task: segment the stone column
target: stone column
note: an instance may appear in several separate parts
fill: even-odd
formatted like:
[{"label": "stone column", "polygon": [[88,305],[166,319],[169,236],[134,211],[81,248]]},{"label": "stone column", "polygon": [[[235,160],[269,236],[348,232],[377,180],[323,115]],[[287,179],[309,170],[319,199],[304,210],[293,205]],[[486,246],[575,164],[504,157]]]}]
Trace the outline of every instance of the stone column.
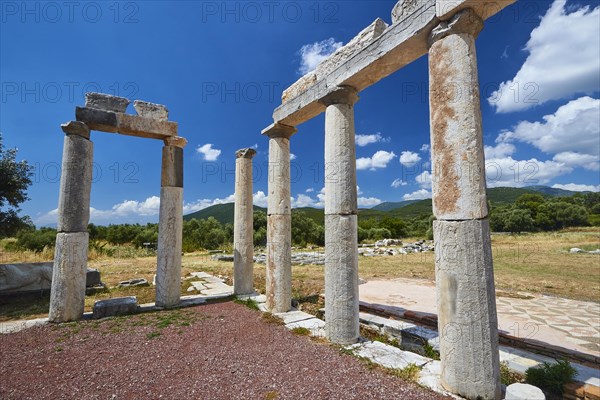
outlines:
[{"label": "stone column", "polygon": [[339,87],[320,101],[326,106],[325,126],[325,297],[326,336],[334,343],[345,344],[355,343],[359,336],[358,252],[357,243],[357,198],[354,111],[353,106],[359,98],[355,89],[348,87]]},{"label": "stone column", "polygon": [[268,200],[267,235],[266,293],[267,300],[266,305],[268,310],[275,313],[288,312],[291,308],[291,195],[290,172],[290,138],[297,130],[293,127],[281,124],[273,124],[261,133],[269,137]]},{"label": "stone column", "polygon": [[84,311],[88,246],[89,237],[87,230],[90,214],[90,198],[92,175],[93,151],[93,144],[90,140],[90,130],[84,123],[72,121],[61,126],[66,135],[64,142],[58,212],[58,222],[49,311],[49,321],[54,322],[63,322],[81,319]]},{"label": "stone column", "polygon": [[443,386],[450,391],[470,399],[499,399],[501,395],[499,372],[498,334],[493,267],[487,205],[481,114],[475,39],[483,26],[483,21],[469,8],[457,14],[449,22],[443,22],[432,32],[429,52],[431,149],[433,169],[433,211],[437,219],[434,223],[434,237],[436,241],[436,279],[438,318]]},{"label": "stone column", "polygon": [[234,295],[246,295],[254,293],[253,272],[253,205],[252,158],[257,154],[253,148],[238,150],[236,154],[235,208],[234,217]]},{"label": "stone column", "polygon": [[156,306],[167,308],[176,306],[180,302],[181,284],[182,235],[183,213],[183,149],[187,143],[186,139],[179,137],[172,137],[164,141],[165,145],[162,151],[162,164],[158,243],[157,251]]}]

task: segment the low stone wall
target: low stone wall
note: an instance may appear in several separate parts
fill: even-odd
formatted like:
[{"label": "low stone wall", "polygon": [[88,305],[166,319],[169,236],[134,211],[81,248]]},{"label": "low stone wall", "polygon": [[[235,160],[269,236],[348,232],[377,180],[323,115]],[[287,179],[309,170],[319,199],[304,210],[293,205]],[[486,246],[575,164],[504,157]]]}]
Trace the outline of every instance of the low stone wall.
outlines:
[{"label": "low stone wall", "polygon": [[[4,295],[49,290],[51,289],[53,262],[44,262],[40,263],[28,263],[0,264],[0,295]],[[99,270],[87,268],[86,287],[93,287],[101,284]]]}]

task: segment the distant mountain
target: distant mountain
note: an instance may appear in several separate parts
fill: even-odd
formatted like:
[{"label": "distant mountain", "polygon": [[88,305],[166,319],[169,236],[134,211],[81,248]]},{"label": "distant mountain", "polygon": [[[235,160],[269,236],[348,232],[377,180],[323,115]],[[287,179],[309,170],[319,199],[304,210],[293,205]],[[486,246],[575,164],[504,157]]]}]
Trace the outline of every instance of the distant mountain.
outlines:
[{"label": "distant mountain", "polygon": [[555,197],[566,197],[571,196],[577,193],[591,193],[589,192],[578,192],[544,186],[530,186],[526,189],[544,194],[548,196]]},{"label": "distant mountain", "polygon": [[[423,200],[412,200],[397,202],[389,202],[383,203],[370,209],[360,209],[358,214],[360,220],[372,218],[383,218],[388,216],[403,218],[410,218],[425,215],[430,215],[432,212],[432,199],[425,199]],[[547,197],[561,197],[574,195],[576,192],[544,186],[532,186],[523,188],[500,187],[488,189],[487,193],[489,201],[495,204],[511,204],[519,197],[524,194],[541,194]],[[215,205],[191,214],[184,216],[184,220],[197,219],[206,219],[212,216],[223,224],[232,224],[234,219],[234,203],[223,204]],[[310,207],[305,207],[292,210],[293,213],[302,212],[319,224],[324,224],[324,210]],[[265,208],[254,206],[255,210],[266,212]]]},{"label": "distant mountain", "polygon": [[419,200],[405,200],[407,201],[395,202],[385,202],[371,208],[373,210],[386,211],[390,211],[396,209],[401,208],[416,202],[421,201]]},{"label": "distant mountain", "polygon": [[[222,224],[233,224],[234,220],[234,203],[229,203],[225,204],[220,204],[214,205],[199,211],[186,215],[182,218],[186,221],[193,219],[208,219],[209,217],[213,217],[218,220]],[[254,205],[254,210],[260,210],[266,212],[266,209]]]}]

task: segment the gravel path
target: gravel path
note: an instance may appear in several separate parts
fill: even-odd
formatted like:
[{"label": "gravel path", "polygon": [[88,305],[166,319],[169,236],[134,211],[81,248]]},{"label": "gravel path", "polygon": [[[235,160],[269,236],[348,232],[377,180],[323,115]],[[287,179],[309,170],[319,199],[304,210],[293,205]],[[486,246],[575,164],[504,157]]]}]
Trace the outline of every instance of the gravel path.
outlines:
[{"label": "gravel path", "polygon": [[8,335],[0,335],[0,399],[7,399],[250,399],[441,399],[446,398],[378,370],[370,370],[358,360],[324,344],[316,343],[309,338],[295,335],[280,325],[263,322],[260,313],[241,305],[228,302],[166,312],[56,326],[39,327]]}]

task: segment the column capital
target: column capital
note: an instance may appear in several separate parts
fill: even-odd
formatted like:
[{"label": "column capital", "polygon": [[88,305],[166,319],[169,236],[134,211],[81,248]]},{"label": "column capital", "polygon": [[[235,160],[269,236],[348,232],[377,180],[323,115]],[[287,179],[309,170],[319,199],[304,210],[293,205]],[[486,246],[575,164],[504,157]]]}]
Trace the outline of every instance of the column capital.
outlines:
[{"label": "column capital", "polygon": [[61,124],[61,128],[66,135],[77,135],[89,140],[90,138],[90,129],[85,123],[77,121],[70,121],[67,123]]},{"label": "column capital", "polygon": [[243,158],[252,159],[256,154],[256,150],[255,150],[252,148],[244,148],[246,149],[241,149],[237,151],[236,152],[236,158]]},{"label": "column capital", "polygon": [[185,138],[177,136],[172,136],[174,137],[169,137],[164,139],[163,141],[166,147],[167,146],[172,146],[180,148],[184,148],[187,144],[189,142]]},{"label": "column capital", "polygon": [[450,35],[457,34],[470,34],[476,38],[484,26],[484,21],[477,15],[473,9],[467,8],[457,13],[448,21],[443,21],[436,27],[432,31],[429,37],[429,48],[436,42]]},{"label": "column capital", "polygon": [[338,104],[346,104],[351,106],[355,104],[359,99],[358,91],[352,87],[348,86],[339,86],[334,89],[318,101],[323,105],[328,106]]},{"label": "column capital", "polygon": [[297,132],[297,128],[279,123],[275,122],[266,128],[261,132],[263,135],[267,136],[272,139],[275,138],[286,138],[288,139]]}]

